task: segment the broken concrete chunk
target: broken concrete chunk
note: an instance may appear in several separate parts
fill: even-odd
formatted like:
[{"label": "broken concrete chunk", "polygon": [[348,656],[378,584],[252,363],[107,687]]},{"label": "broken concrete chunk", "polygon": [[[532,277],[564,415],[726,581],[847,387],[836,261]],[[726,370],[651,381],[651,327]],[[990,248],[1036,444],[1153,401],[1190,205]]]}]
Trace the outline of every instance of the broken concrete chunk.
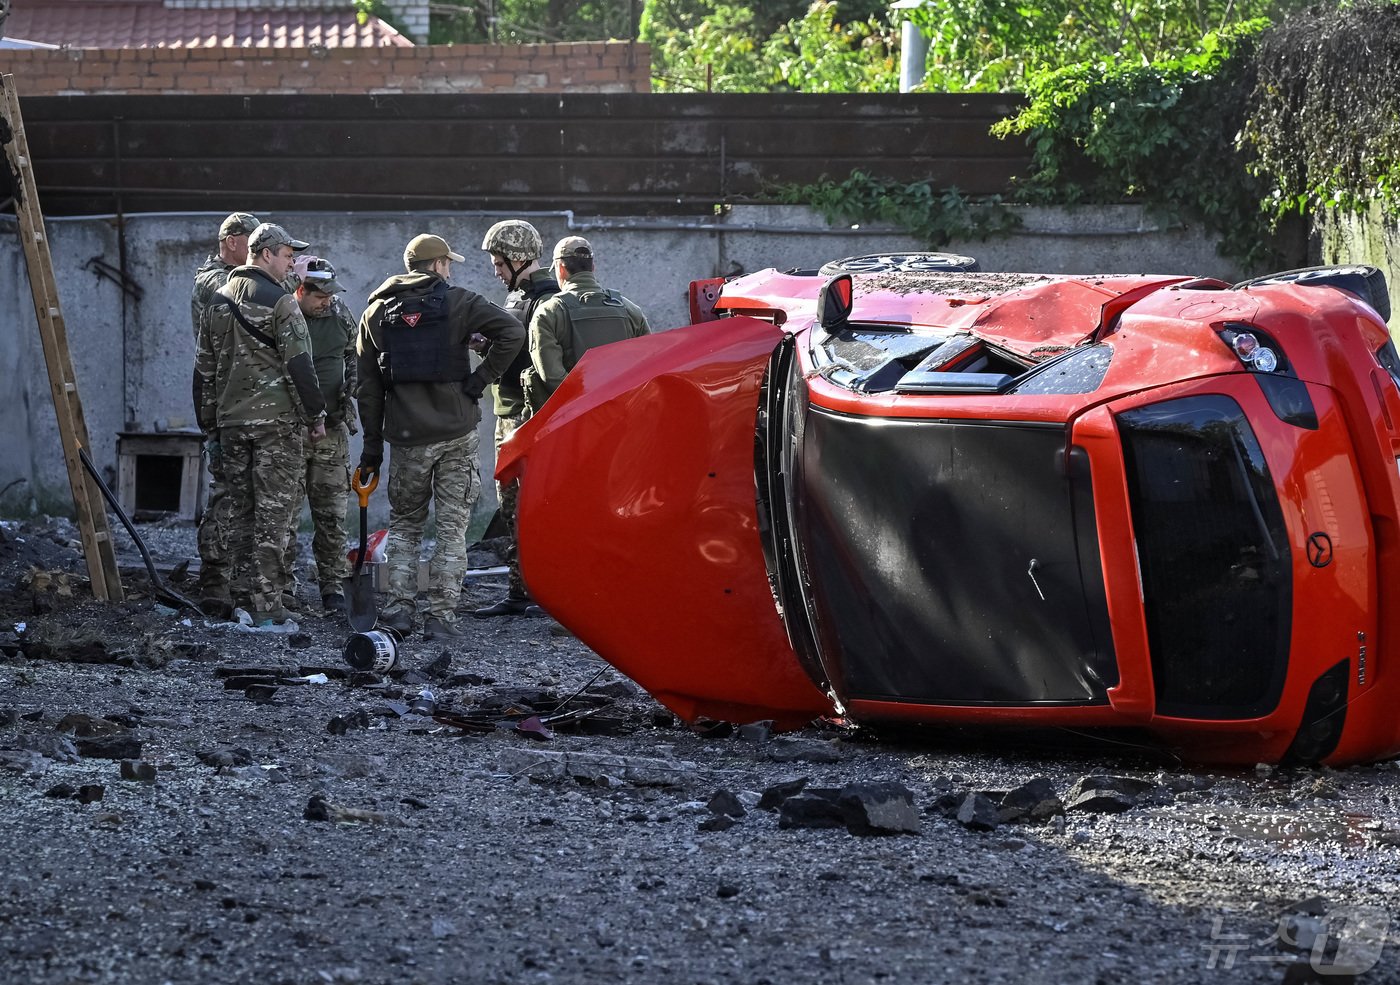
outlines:
[{"label": "broken concrete chunk", "polygon": [[857,835],[920,833],[919,815],[913,805],[913,793],[897,781],[850,783],[843,788],[838,802],[844,813],[848,829]]},{"label": "broken concrete chunk", "polygon": [[10,707],[0,708],[0,728],[5,728],[13,726],[17,724],[19,720],[19,715],[18,710]]},{"label": "broken concrete chunk", "polygon": [[442,649],[436,658],[422,669],[422,673],[431,678],[442,678],[450,674],[452,663],[451,653],[446,649]]},{"label": "broken concrete chunk", "polygon": [[1156,789],[1157,783],[1132,777],[1116,775],[1086,775],[1077,781],[1066,795],[1065,802],[1077,800],[1086,790],[1112,791],[1127,795],[1135,800],[1142,795]]},{"label": "broken concrete chunk", "polygon": [[574,752],[557,752],[523,748],[503,750],[498,761],[498,769],[513,776],[526,775],[535,780],[559,780],[570,779],[586,785],[607,786],[619,781],[638,786],[671,786],[680,784],[688,774],[697,770],[698,766],[692,762]]},{"label": "broken concrete chunk", "polygon": [[372,719],[368,711],[362,708],[348,715],[335,715],[327,722],[327,731],[334,735],[342,735],[352,729],[358,728],[367,729],[372,725]]},{"label": "broken concrete chunk", "polygon": [[727,830],[732,827],[737,823],[733,817],[723,814],[717,814],[698,824],[698,830],[709,832],[717,832]]},{"label": "broken concrete chunk", "polygon": [[101,801],[105,793],[105,788],[99,784],[84,784],[79,787],[75,799],[84,804]]},{"label": "broken concrete chunk", "polygon": [[956,815],[957,822],[971,830],[982,831],[992,831],[1000,824],[1000,810],[994,800],[982,792],[969,792],[960,798]]},{"label": "broken concrete chunk", "polygon": [[247,748],[222,746],[210,750],[200,751],[196,753],[197,758],[206,765],[216,768],[248,766],[253,764],[252,754]]},{"label": "broken concrete chunk", "polygon": [[706,806],[713,815],[727,815],[731,817],[741,817],[747,812],[735,793],[726,789],[719,789],[711,796]]},{"label": "broken concrete chunk", "polygon": [[98,736],[86,738],[80,737],[74,741],[80,757],[117,760],[128,759],[140,759],[142,750],[141,740],[129,734],[107,736]]},{"label": "broken concrete chunk", "polygon": [[819,740],[780,738],[772,741],[767,747],[769,758],[775,762],[837,763],[841,758],[834,742]]},{"label": "broken concrete chunk", "polygon": [[779,829],[810,828],[840,828],[846,826],[846,817],[841,807],[835,800],[821,795],[801,794],[783,800],[779,809]]},{"label": "broken concrete chunk", "polygon": [[120,762],[120,774],[122,779],[150,783],[155,781],[157,777],[157,770],[154,765],[140,760],[125,759]]},{"label": "broken concrete chunk", "polygon": [[1097,813],[1122,813],[1137,805],[1136,797],[1118,790],[1108,789],[1086,788],[1076,797],[1068,802],[1067,810]]},{"label": "broken concrete chunk", "polygon": [[369,823],[398,825],[402,823],[399,819],[381,812],[364,809],[347,807],[335,804],[326,799],[324,794],[318,792],[311,796],[303,813],[304,820],[337,823]]},{"label": "broken concrete chunk", "polygon": [[245,697],[256,703],[264,704],[272,701],[279,689],[277,685],[260,683],[247,686],[244,690]]},{"label": "broken concrete chunk", "polygon": [[0,750],[0,770],[20,774],[38,775],[44,772],[47,767],[47,762],[43,756],[31,750]]},{"label": "broken concrete chunk", "polygon": [[784,801],[801,793],[811,780],[806,777],[799,777],[777,783],[766,788],[762,793],[757,805],[760,810],[776,811]]},{"label": "broken concrete chunk", "polygon": [[30,751],[53,761],[63,763],[77,763],[81,757],[73,740],[64,735],[38,734],[18,736],[12,744],[18,749]]},{"label": "broken concrete chunk", "polygon": [[1000,819],[1002,823],[1017,822],[1041,822],[1064,812],[1064,806],[1056,792],[1053,784],[1048,778],[1038,777],[1008,792],[1000,799]]},{"label": "broken concrete chunk", "polygon": [[46,790],[44,796],[55,799],[65,799],[72,798],[77,792],[76,788],[65,782],[60,782]]},{"label": "broken concrete chunk", "polygon": [[742,725],[738,728],[738,738],[742,741],[758,744],[767,743],[771,737],[774,722],[770,720],[763,720]]}]

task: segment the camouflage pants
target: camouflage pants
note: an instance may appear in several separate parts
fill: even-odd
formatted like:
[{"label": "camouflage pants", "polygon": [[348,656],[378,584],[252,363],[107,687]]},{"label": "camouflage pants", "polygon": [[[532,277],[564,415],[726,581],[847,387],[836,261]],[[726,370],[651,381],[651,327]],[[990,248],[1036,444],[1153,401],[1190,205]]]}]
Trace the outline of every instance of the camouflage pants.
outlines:
[{"label": "camouflage pants", "polygon": [[302,427],[288,424],[226,427],[219,430],[230,505],[228,536],[232,571],[231,586],[236,602],[249,601],[255,618],[280,615],[280,598],[291,582],[285,559],[286,534],[294,511],[299,507],[299,478],[304,468]]},{"label": "camouflage pants", "polygon": [[474,429],[469,435],[420,446],[391,446],[388,482],[390,521],[387,551],[389,582],[386,612],[404,609],[413,612],[418,580],[418,561],[430,500],[436,517],[436,548],[429,562],[428,613],[446,622],[454,622],[467,566],[465,537],[472,509],[480,493],[479,437]]},{"label": "camouflage pants", "polygon": [[[520,573],[518,558],[517,504],[520,481],[516,480],[506,484],[496,482],[500,513],[507,527],[507,543],[504,558],[509,568],[508,581],[508,598],[524,600],[531,598]],[[495,423],[494,442],[498,455],[502,445],[524,421],[524,416],[498,417]]]},{"label": "camouflage pants", "polygon": [[291,523],[286,560],[288,571],[292,571],[298,553],[297,534],[300,518],[300,503],[309,500],[313,526],[312,545],[320,593],[324,595],[342,592],[342,583],[350,574],[344,526],[347,511],[350,478],[348,429],[344,423],[328,425],[326,437],[316,443],[304,442],[305,462]]},{"label": "camouflage pants", "polygon": [[197,590],[201,596],[224,598],[230,595],[230,575],[228,557],[229,512],[232,504],[227,495],[227,486],[224,472],[222,451],[217,432],[205,439],[204,451],[211,479],[203,514],[200,519],[197,534],[198,551],[201,562]]}]

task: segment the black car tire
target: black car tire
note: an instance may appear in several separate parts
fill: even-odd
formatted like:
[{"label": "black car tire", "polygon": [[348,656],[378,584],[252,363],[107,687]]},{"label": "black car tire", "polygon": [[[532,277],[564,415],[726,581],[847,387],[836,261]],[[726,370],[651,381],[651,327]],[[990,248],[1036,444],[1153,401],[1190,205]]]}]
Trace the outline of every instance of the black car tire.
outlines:
[{"label": "black car tire", "polygon": [[972,257],[948,253],[927,252],[923,253],[889,254],[872,254],[857,256],[829,262],[821,266],[819,274],[827,277],[844,273],[863,274],[898,272],[913,273],[968,272],[981,270],[978,261]]},{"label": "black car tire", "polygon": [[1355,294],[1372,307],[1380,316],[1383,321],[1389,321],[1391,310],[1389,295],[1385,275],[1380,269],[1369,265],[1354,264],[1320,266],[1284,271],[1247,280],[1235,285],[1235,290],[1258,286],[1293,283],[1303,286],[1325,286],[1341,288]]}]

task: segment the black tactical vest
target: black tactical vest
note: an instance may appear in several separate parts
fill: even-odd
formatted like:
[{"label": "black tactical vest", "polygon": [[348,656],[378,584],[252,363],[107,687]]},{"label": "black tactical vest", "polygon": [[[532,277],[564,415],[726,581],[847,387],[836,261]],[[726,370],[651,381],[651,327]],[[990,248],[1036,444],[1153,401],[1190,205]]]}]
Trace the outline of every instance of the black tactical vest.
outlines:
[{"label": "black tactical vest", "polygon": [[448,282],[439,280],[428,295],[397,296],[385,305],[381,325],[384,330],[384,349],[380,355],[380,367],[386,386],[410,382],[445,382],[464,381],[470,374],[469,349],[463,344],[454,344],[448,317]]},{"label": "black tactical vest", "polygon": [[570,324],[570,339],[562,346],[565,369],[572,370],[584,353],[591,348],[632,337],[630,317],[620,295],[614,290],[578,295],[563,291],[557,297],[563,302]]},{"label": "black tactical vest", "polygon": [[[518,319],[527,333],[535,311],[544,300],[558,293],[559,287],[556,281],[552,278],[539,281],[530,280],[525,288],[510,292],[503,307]],[[502,377],[507,387],[515,386],[517,390],[520,373],[532,364],[528,342],[521,349]]]}]

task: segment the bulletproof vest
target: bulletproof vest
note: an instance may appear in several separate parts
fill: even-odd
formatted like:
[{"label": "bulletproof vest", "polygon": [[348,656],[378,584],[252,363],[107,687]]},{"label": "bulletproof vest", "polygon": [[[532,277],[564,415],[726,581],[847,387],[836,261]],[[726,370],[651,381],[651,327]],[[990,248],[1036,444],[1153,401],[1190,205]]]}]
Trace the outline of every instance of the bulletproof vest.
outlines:
[{"label": "bulletproof vest", "polygon": [[[558,293],[559,289],[557,282],[551,278],[538,281],[530,280],[524,289],[513,290],[507,297],[504,308],[520,321],[522,327],[528,330],[535,311],[544,300]],[[531,365],[529,346],[525,344],[502,376],[508,386],[519,379],[520,373]]]},{"label": "bulletproof vest", "polygon": [[440,279],[427,295],[397,296],[386,304],[381,322],[385,339],[379,365],[387,386],[410,382],[443,382],[464,381],[470,374],[469,350],[465,344],[453,344],[451,327],[448,317],[448,284]]},{"label": "bulletproof vest", "polygon": [[617,291],[609,290],[579,295],[563,291],[557,297],[563,302],[570,324],[570,338],[564,348],[563,356],[566,370],[572,370],[584,353],[594,347],[632,337],[631,322],[626,308]]}]

